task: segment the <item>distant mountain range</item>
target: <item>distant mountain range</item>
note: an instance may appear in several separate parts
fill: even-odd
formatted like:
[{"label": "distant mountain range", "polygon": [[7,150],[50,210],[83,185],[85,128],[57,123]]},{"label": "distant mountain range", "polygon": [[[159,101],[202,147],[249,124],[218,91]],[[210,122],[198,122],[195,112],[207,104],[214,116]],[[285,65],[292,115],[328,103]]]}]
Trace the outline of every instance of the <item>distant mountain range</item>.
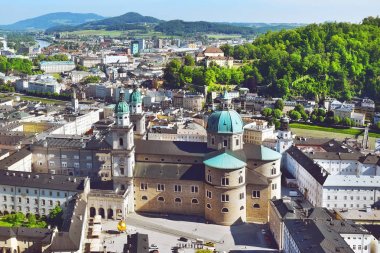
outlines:
[{"label": "distant mountain range", "polygon": [[44,30],[48,33],[64,32],[86,30],[119,30],[123,31],[134,30],[139,30],[143,32],[156,31],[168,35],[184,35],[201,33],[236,34],[246,35],[262,33],[271,30],[275,30],[288,29],[299,26],[299,24],[276,24],[254,23],[237,23],[215,22],[208,22],[204,21],[190,22],[179,20],[164,21],[150,16],[144,16],[134,12],[130,12],[120,16],[108,18],[103,17],[96,14],[84,14],[64,12],[59,12],[45,15],[30,19],[20,21],[13,24],[0,26],[0,29],[7,30]]},{"label": "distant mountain range", "polygon": [[0,29],[7,30],[21,30],[19,31],[28,30],[45,30],[52,27],[65,25],[66,26],[74,26],[88,22],[101,20],[105,18],[97,14],[89,13],[85,14],[81,13],[61,12],[52,13],[33,18],[20,21],[13,24],[5,25],[0,25]]}]

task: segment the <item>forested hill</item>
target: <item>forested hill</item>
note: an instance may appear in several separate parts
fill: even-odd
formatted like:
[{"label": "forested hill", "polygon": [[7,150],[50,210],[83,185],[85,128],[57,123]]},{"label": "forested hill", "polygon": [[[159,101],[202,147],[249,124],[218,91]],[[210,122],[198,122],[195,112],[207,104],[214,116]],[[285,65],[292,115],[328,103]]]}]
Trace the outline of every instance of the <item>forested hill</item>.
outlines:
[{"label": "forested hill", "polygon": [[215,23],[202,21],[194,22],[188,22],[180,20],[170,20],[172,21],[163,22],[156,26],[155,29],[156,31],[161,32],[168,35],[175,35],[182,36],[187,34],[204,33],[211,33],[232,34],[253,34],[257,31],[250,27],[244,27],[227,24],[219,23]]},{"label": "forested hill", "polygon": [[342,99],[349,99],[353,96],[365,96],[380,101],[380,18],[367,18],[360,24],[336,23],[314,24],[292,30],[276,32],[269,32],[255,40],[253,44],[233,47],[223,45],[222,49],[226,54],[242,60],[253,60],[251,75],[254,85],[261,86],[260,91],[266,95],[277,97],[301,96],[312,99],[332,96]]}]

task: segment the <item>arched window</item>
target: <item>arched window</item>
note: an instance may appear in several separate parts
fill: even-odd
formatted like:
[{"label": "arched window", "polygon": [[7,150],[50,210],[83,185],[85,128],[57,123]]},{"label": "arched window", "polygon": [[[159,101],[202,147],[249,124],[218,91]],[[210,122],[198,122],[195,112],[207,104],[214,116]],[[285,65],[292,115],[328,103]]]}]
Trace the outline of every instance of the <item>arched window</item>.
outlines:
[{"label": "arched window", "polygon": [[241,205],[240,210],[244,210],[244,206],[242,206]]},{"label": "arched window", "polygon": [[222,208],[221,212],[224,213],[228,213],[229,212],[228,208]]},{"label": "arched window", "polygon": [[141,199],[146,201],[147,199],[148,201],[148,197],[146,196],[142,196]]},{"label": "arched window", "polygon": [[159,198],[158,196],[158,201],[164,202],[164,197],[160,196]]},{"label": "arched window", "polygon": [[254,203],[253,208],[260,208],[260,205],[259,204],[255,204]]},{"label": "arched window", "polygon": [[120,138],[119,141],[119,145],[122,146],[123,146],[123,138]]},{"label": "arched window", "polygon": [[207,203],[209,204],[206,205],[208,209],[211,209],[211,204]]},{"label": "arched window", "polygon": [[175,202],[177,203],[181,203],[182,202],[181,198],[175,198]]},{"label": "arched window", "polygon": [[198,199],[194,198],[195,199],[192,199],[191,203],[194,204],[199,204],[199,203]]}]

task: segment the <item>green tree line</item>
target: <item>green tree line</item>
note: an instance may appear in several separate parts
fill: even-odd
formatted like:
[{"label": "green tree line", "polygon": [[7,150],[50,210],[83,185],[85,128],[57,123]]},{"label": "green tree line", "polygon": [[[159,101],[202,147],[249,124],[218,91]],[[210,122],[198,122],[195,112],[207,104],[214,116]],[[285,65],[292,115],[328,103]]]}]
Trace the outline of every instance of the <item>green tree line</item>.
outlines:
[{"label": "green tree line", "polygon": [[259,87],[260,94],[276,97],[302,96],[306,98],[319,100],[327,96],[333,96],[339,99],[349,100],[354,96],[367,96],[380,102],[380,18],[368,17],[360,24],[338,23],[313,24],[292,30],[285,30],[278,32],[269,32],[259,37],[251,44],[239,45],[234,47],[227,45],[221,47],[226,56],[232,56],[236,59],[245,60],[251,60],[249,64],[252,69],[253,84]]}]

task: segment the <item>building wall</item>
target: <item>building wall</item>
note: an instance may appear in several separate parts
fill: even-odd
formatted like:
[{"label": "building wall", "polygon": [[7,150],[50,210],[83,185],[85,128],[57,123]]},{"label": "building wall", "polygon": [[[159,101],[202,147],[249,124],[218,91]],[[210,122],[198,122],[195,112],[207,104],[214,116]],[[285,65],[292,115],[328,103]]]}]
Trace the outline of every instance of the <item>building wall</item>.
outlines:
[{"label": "building wall", "polygon": [[277,244],[279,250],[282,251],[283,249],[284,226],[280,213],[278,213],[277,209],[271,200],[269,203],[269,226],[273,236]]},{"label": "building wall", "polygon": [[358,165],[358,161],[356,160],[336,160],[318,159],[314,159],[315,163],[316,162],[330,174],[333,175],[338,175],[336,174],[343,175],[355,175],[358,173],[357,169]]},{"label": "building wall", "polygon": [[[270,194],[268,186],[263,185],[259,185],[249,184],[246,187],[246,197],[247,195],[246,203],[247,217],[247,221],[252,222],[260,222],[264,223],[268,222],[268,213],[269,215],[268,204],[269,196]],[[259,190],[260,194],[260,197],[255,197],[253,193],[254,191],[258,192]]]},{"label": "building wall", "polygon": [[[204,194],[205,190],[204,183],[199,181],[195,181],[163,179],[158,179],[134,178],[135,200],[135,210],[143,212],[172,213],[204,216]],[[164,191],[158,191],[157,186],[159,184],[163,184],[165,188]],[[175,185],[180,185],[182,192],[175,192]],[[191,186],[198,186],[198,192],[191,192]],[[141,184],[147,184],[147,189],[142,188]],[[175,201],[176,197],[181,199],[181,203]],[[163,197],[165,201],[159,201],[158,197]],[[195,198],[199,203],[192,203]]]},{"label": "building wall", "polygon": [[323,197],[322,201],[323,201],[321,206],[329,209],[338,208],[358,209],[362,209],[373,205],[377,201],[380,196],[380,188],[365,187],[350,187],[323,187]]},{"label": "building wall", "polygon": [[4,185],[0,185],[0,201],[1,199],[0,212],[2,213],[21,212],[25,214],[32,213],[42,215],[47,215],[56,205],[60,205],[63,209],[67,204],[67,203],[77,192],[57,190],[52,190],[45,186],[41,185],[41,188],[21,187],[12,186]]},{"label": "building wall", "polygon": [[[234,170],[225,170],[217,169],[206,166],[205,181],[206,181],[205,192],[206,205],[205,208],[205,218],[218,224],[227,225],[231,225],[237,223],[246,221],[246,190],[245,183],[246,181],[245,168]],[[223,179],[226,178],[230,181],[228,185],[223,185]],[[228,196],[228,200],[223,200],[223,196]],[[211,197],[206,195],[211,192]],[[223,211],[224,207],[228,210]]]},{"label": "building wall", "polygon": [[340,234],[350,247],[355,253],[369,253],[374,251],[371,251],[372,247],[371,245],[376,241],[377,241],[372,235],[368,234]]}]

